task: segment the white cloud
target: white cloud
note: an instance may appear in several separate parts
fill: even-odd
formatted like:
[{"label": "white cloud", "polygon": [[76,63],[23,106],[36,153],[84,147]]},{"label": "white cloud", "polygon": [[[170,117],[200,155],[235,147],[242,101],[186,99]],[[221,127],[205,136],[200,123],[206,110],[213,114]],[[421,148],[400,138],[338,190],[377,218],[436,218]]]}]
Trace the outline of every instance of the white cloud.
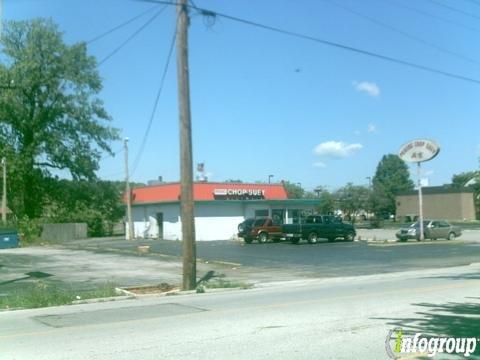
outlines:
[{"label": "white cloud", "polygon": [[357,91],[364,92],[373,97],[376,97],[380,95],[380,89],[376,83],[368,82],[367,81],[361,82],[354,81],[353,84],[354,87]]},{"label": "white cloud", "polygon": [[328,141],[317,145],[314,149],[314,153],[320,156],[324,156],[338,158],[345,158],[353,155],[357,152],[363,148],[363,145],[359,143],[350,144],[340,141]]},{"label": "white cloud", "polygon": [[325,163],[318,161],[320,162],[317,162],[313,163],[313,166],[319,168],[325,168],[327,165]]},{"label": "white cloud", "polygon": [[369,133],[373,133],[377,131],[377,129],[375,125],[371,123],[369,123],[367,129],[367,130]]}]

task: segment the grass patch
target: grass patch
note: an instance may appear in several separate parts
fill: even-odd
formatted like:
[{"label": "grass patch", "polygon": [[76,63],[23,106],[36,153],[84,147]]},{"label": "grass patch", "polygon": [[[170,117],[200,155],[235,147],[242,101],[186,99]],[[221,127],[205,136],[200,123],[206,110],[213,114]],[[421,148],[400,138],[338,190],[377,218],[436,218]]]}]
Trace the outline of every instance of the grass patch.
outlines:
[{"label": "grass patch", "polygon": [[235,288],[248,289],[252,288],[252,285],[241,281],[229,280],[221,278],[214,278],[202,284],[206,289],[227,288]]},{"label": "grass patch", "polygon": [[82,300],[96,298],[102,298],[116,296],[118,295],[115,290],[116,285],[108,282],[93,289],[88,290],[79,288],[72,285],[66,286],[60,286],[56,284],[39,281],[35,283],[27,283],[21,288],[14,289],[4,294],[0,294],[0,310],[16,309],[23,308],[37,308],[71,304],[74,300]]}]

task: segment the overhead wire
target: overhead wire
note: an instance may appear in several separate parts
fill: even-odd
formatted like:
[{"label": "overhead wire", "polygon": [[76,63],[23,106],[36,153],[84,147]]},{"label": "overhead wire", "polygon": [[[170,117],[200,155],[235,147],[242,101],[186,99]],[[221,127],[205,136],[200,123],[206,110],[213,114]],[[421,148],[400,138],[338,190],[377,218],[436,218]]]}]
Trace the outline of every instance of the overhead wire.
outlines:
[{"label": "overhead wire", "polygon": [[120,29],[128,25],[138,19],[144,16],[154,10],[158,8],[158,4],[144,11],[124,22],[108,30],[101,34],[94,37],[85,43],[90,44],[99,40]]},{"label": "overhead wire", "polygon": [[[480,80],[470,77],[442,70],[400,59],[378,53],[331,41],[293,31],[283,29],[278,27],[272,26],[226,14],[198,7],[194,8],[205,16],[214,16],[219,17],[240,23],[286,35],[322,44],[328,46],[356,53],[390,62],[417,69],[443,76],[477,84],[480,84]],[[160,0],[136,0],[136,1],[175,5],[177,5]],[[190,4],[184,6],[191,8]]]},{"label": "overhead wire", "polygon": [[103,64],[107,61],[112,57],[132,40],[137,36],[148,26],[166,9],[167,5],[165,5],[150,18],[124,41],[112,51],[98,63],[99,66]]},{"label": "overhead wire", "polygon": [[441,7],[448,9],[451,11],[465,15],[476,19],[480,19],[480,16],[477,15],[449,5],[447,5],[435,0],[428,0],[429,2]]},{"label": "overhead wire", "polygon": [[426,11],[413,7],[409,5],[406,5],[395,0],[386,0],[388,1],[383,0],[382,3],[388,3],[395,6],[420,14],[427,17],[442,21],[449,24],[464,28],[465,29],[476,32],[480,32],[480,28],[478,28],[458,22],[441,16],[435,15]]},{"label": "overhead wire", "polygon": [[166,77],[173,52],[174,47],[176,40],[177,25],[175,26],[168,53],[167,57],[162,74],[159,86],[155,99],[153,108],[142,139],[141,144],[138,151],[134,161],[134,164],[132,168],[132,177],[139,165],[146,145],[157,109],[161,95],[163,90]]},{"label": "overhead wire", "polygon": [[364,14],[348,7],[344,5],[331,0],[322,0],[330,4],[340,8],[350,13],[367,20],[377,25],[398,33],[410,39],[418,42],[430,47],[434,48],[439,51],[456,57],[469,62],[477,64],[480,64],[480,61],[471,58],[461,54],[439,46],[407,32],[397,28],[391,25]]}]

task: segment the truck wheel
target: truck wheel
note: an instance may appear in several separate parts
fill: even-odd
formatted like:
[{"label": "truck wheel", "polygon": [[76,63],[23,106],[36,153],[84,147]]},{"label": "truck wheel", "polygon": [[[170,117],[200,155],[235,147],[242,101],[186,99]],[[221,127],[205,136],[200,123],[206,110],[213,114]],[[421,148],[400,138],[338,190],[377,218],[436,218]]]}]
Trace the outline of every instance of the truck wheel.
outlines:
[{"label": "truck wheel", "polygon": [[318,241],[318,235],[314,232],[313,232],[309,234],[308,238],[308,242],[311,244],[316,244]]},{"label": "truck wheel", "polygon": [[347,241],[354,241],[355,237],[354,233],[350,232],[348,233],[347,233],[344,239]]},{"label": "truck wheel", "polygon": [[454,232],[450,232],[448,235],[448,238],[446,239],[451,240],[455,240],[456,236]]},{"label": "truck wheel", "polygon": [[267,242],[268,240],[268,234],[264,232],[263,232],[258,235],[258,242],[262,244]]},{"label": "truck wheel", "polygon": [[245,237],[244,240],[245,243],[250,244],[251,244],[253,239],[248,237]]},{"label": "truck wheel", "polygon": [[300,238],[292,238],[291,241],[292,244],[299,244],[300,240]]}]

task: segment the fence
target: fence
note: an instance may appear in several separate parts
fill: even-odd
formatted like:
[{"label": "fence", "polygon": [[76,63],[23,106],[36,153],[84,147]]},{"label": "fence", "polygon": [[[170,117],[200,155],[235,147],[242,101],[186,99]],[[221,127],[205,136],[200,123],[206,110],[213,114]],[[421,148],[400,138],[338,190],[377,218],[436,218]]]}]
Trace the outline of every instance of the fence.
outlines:
[{"label": "fence", "polygon": [[71,240],[87,238],[87,223],[61,223],[59,224],[44,224],[41,236],[42,240],[54,242],[63,242]]}]

